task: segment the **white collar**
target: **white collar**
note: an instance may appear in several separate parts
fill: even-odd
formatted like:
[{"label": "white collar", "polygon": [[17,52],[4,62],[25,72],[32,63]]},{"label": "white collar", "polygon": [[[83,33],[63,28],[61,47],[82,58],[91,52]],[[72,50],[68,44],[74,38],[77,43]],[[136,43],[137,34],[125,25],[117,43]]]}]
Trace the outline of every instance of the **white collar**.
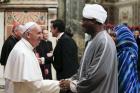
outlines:
[{"label": "white collar", "polygon": [[34,48],[26,39],[22,38],[21,41],[23,41],[27,47],[31,49],[32,51]]},{"label": "white collar", "polygon": [[57,38],[57,40],[61,38],[61,37],[64,33],[65,32],[61,32],[57,37],[56,40]]}]

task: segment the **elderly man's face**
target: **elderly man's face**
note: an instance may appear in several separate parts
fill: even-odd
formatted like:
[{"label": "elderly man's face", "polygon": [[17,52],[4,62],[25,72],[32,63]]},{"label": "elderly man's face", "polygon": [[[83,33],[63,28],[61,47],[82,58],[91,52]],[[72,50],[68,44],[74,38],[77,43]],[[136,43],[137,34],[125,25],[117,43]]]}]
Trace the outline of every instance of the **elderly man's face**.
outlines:
[{"label": "elderly man's face", "polygon": [[23,32],[22,34],[22,31],[21,31],[17,30],[19,31],[14,32],[16,36],[17,39],[20,40],[22,36]]},{"label": "elderly man's face", "polygon": [[29,33],[30,38],[29,39],[29,40],[33,47],[37,47],[35,46],[39,45],[40,42],[43,36],[42,33],[41,27],[38,25],[36,25]]},{"label": "elderly man's face", "polygon": [[20,40],[24,31],[25,30],[23,25],[20,25],[16,26],[14,29],[13,27],[14,31],[13,32],[18,40]]}]

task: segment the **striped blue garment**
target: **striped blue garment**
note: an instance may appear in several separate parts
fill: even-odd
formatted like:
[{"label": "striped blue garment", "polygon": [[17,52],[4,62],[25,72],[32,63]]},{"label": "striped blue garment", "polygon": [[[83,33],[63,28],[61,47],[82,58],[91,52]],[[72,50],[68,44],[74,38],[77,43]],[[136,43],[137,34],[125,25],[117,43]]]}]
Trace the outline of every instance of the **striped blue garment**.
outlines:
[{"label": "striped blue garment", "polygon": [[116,34],[116,45],[117,49],[118,63],[119,61],[118,66],[118,74],[119,76],[118,75],[119,87],[119,93],[140,93],[140,84],[138,78],[137,66],[138,54],[138,47],[135,39],[133,34],[127,26],[123,25],[119,25],[115,27],[114,30]]}]

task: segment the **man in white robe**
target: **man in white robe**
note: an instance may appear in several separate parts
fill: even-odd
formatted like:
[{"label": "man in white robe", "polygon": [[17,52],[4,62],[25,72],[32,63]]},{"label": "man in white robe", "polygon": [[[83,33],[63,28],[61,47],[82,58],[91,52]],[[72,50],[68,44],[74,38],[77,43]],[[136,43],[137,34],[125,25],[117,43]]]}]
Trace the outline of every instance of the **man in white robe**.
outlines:
[{"label": "man in white robe", "polygon": [[24,25],[25,29],[25,31],[23,35],[23,37],[15,46],[11,52],[8,58],[5,70],[5,78],[10,82],[9,85],[10,92],[8,93],[59,93],[60,90],[59,85],[59,81],[49,80],[43,80],[42,74],[40,68],[38,60],[33,50],[40,42],[40,41],[42,38],[42,31],[40,26],[34,22],[29,22]]},{"label": "man in white robe", "polygon": [[91,39],[88,43],[81,61],[80,63],[80,67],[78,71],[74,76],[67,80],[61,80],[60,85],[63,90],[71,90],[72,92],[81,93],[118,93],[118,88],[117,61],[117,54],[115,44],[114,42],[107,32],[106,30],[105,32],[103,25],[107,17],[107,13],[101,5],[95,4],[86,4],[83,10],[83,18],[82,25],[85,29],[85,32],[91,35]]}]

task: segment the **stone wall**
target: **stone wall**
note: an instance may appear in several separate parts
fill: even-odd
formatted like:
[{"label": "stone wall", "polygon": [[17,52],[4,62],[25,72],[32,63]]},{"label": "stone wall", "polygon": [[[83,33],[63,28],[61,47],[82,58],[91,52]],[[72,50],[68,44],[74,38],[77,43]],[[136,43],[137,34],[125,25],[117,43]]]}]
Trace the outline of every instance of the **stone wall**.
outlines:
[{"label": "stone wall", "polygon": [[84,33],[82,28],[80,24],[80,23],[82,16],[82,10],[85,2],[83,1],[85,0],[57,0],[59,1],[58,4],[59,5],[58,8],[59,6],[58,11],[58,18],[64,20],[66,24],[66,28],[69,27],[71,28],[72,32],[74,35],[73,37],[77,44],[79,51],[79,59],[83,53],[85,44],[84,39]]}]

